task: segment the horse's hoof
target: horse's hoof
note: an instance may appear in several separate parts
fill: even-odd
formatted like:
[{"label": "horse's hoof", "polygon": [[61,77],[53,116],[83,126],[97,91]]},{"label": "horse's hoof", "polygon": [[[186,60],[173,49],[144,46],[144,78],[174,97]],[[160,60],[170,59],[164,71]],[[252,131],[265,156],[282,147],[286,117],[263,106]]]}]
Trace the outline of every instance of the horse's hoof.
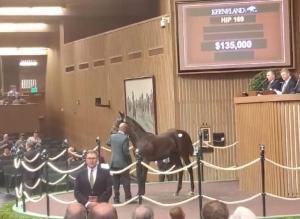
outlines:
[{"label": "horse's hoof", "polygon": [[175,197],[179,195],[180,194],[176,192],[176,193],[173,194],[174,197],[175,195]]},{"label": "horse's hoof", "polygon": [[188,194],[188,196],[194,196],[194,192],[190,191]]}]

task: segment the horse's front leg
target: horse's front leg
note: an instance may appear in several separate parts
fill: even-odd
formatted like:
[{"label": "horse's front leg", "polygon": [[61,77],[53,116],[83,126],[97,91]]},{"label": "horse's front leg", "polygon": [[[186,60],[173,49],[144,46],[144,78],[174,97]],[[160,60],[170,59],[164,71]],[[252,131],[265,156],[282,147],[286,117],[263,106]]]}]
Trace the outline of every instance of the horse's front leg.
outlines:
[{"label": "horse's front leg", "polygon": [[183,175],[183,171],[180,171],[179,173],[179,177],[178,181],[177,190],[175,194],[175,196],[178,196],[180,191],[182,188],[182,183]]}]

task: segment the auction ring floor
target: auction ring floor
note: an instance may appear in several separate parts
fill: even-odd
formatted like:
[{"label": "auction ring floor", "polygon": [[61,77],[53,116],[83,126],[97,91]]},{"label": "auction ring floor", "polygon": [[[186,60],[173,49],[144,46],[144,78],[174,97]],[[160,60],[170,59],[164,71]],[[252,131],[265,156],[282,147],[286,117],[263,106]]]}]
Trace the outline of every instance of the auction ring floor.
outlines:
[{"label": "auction ring floor", "polygon": [[[164,203],[174,203],[189,199],[188,193],[190,190],[190,183],[188,182],[183,183],[183,188],[179,196],[173,196],[175,189],[176,191],[177,182],[165,182],[161,183],[148,183],[146,186],[146,196],[157,201]],[[238,181],[228,181],[224,182],[206,182],[202,184],[202,188],[203,194],[214,198],[226,201],[233,201],[245,199],[253,195],[238,190]],[[300,201],[288,201],[277,199],[278,198],[266,197],[267,216],[284,215],[300,215]],[[46,217],[46,197],[37,203],[27,202],[26,205],[27,210],[26,214]],[[237,206],[244,206],[250,208],[258,216],[262,216],[262,205],[261,196],[246,203],[235,205],[228,205],[231,214]],[[195,219],[199,219],[199,203],[197,199],[180,206],[185,210],[186,218]],[[50,217],[64,218],[63,217],[67,205],[61,204],[54,200],[50,199]],[[153,204],[147,201],[143,201],[143,204],[151,206],[154,210],[155,216],[156,219],[164,219],[169,218],[168,212],[171,207],[164,207]],[[123,207],[118,207],[117,210],[119,218],[131,218],[131,214],[133,210],[138,204],[130,204]],[[65,201],[69,201],[74,200],[73,191],[54,195],[58,198]],[[137,193],[137,185],[132,183],[131,187],[133,195]],[[15,209],[19,212],[22,210],[22,205]],[[197,183],[195,183],[196,189],[195,194],[197,194]],[[124,197],[121,196],[121,201],[124,201]],[[205,198],[204,203],[208,201]],[[123,191],[121,187],[121,195]]]}]

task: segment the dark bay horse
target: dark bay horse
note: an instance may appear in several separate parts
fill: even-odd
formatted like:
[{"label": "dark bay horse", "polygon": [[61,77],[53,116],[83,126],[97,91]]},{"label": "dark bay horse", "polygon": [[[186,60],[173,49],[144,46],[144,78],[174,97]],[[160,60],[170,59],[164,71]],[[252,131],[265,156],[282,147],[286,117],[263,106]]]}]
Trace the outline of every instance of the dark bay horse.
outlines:
[{"label": "dark bay horse", "polygon": [[[169,157],[172,164],[176,164],[176,168],[180,168],[183,167],[181,157],[184,162],[186,166],[191,163],[189,157],[193,155],[193,145],[190,137],[188,133],[182,130],[171,129],[166,132],[157,135],[147,132],[133,119],[127,116],[120,112],[120,116],[113,126],[117,127],[122,122],[127,123],[129,127],[128,134],[131,142],[136,150],[137,148],[142,158],[142,161],[148,164],[151,161],[155,161],[164,159]],[[145,194],[145,185],[147,174],[148,169],[142,165],[142,172],[140,173],[137,172],[137,175],[141,177],[142,185],[139,189],[139,194]],[[177,190],[175,194],[178,195],[182,187],[182,183],[183,171],[179,171]],[[194,194],[194,183],[192,167],[191,166],[188,170],[190,176],[191,190],[190,194]]]}]

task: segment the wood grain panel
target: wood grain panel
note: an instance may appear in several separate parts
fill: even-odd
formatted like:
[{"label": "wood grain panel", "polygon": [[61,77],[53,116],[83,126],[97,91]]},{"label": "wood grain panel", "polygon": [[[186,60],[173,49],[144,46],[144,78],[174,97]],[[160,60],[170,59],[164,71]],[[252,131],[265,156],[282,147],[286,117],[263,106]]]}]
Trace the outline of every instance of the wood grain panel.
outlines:
[{"label": "wood grain panel", "polygon": [[[260,150],[258,144],[265,144],[266,157],[280,164],[292,167],[299,166],[300,162],[299,155],[300,146],[299,141],[299,121],[300,95],[284,95],[282,96],[273,96],[269,102],[254,101],[251,99],[260,99],[260,97],[251,97],[249,103],[237,101],[236,106],[236,119],[237,137],[240,142],[240,146],[237,150],[237,161],[239,165],[249,162],[259,157]],[[292,197],[299,196],[299,173],[294,170],[285,170],[266,162],[266,191],[275,194],[288,197]],[[242,190],[249,191],[256,193],[261,191],[261,186],[259,172],[260,174],[260,165],[256,165],[247,169],[239,173],[240,187]],[[284,101],[281,100],[285,97]]]}]

